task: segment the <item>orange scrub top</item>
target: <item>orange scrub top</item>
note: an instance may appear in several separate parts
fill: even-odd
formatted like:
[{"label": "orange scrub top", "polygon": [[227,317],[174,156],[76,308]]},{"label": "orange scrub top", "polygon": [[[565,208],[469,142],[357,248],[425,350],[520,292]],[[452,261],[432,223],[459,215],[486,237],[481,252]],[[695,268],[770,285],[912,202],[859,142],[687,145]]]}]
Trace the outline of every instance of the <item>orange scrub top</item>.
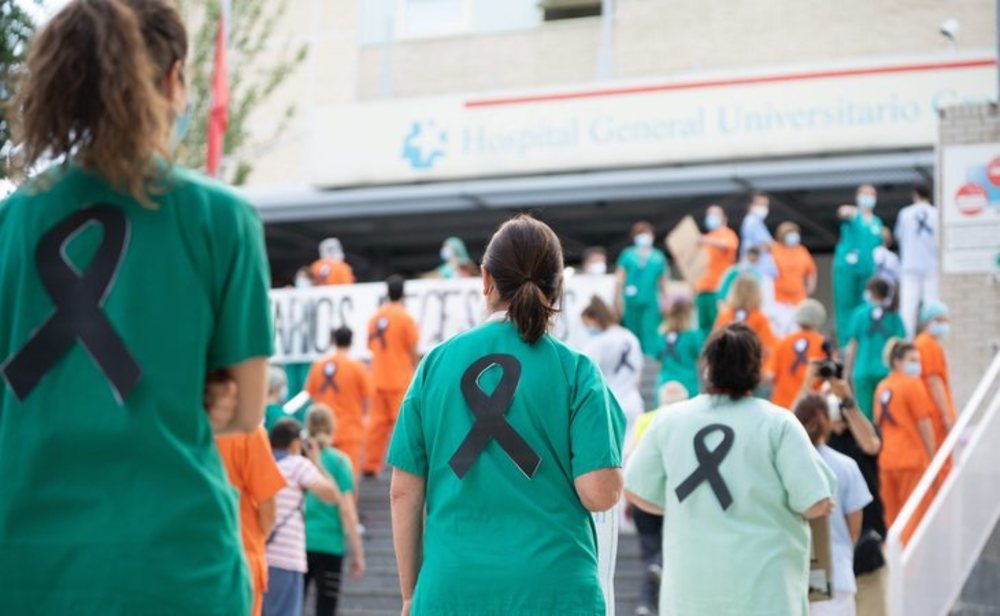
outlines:
[{"label": "orange scrub top", "polygon": [[946,413],[952,423],[956,420],[957,415],[953,400],[946,357],[943,349],[936,337],[924,331],[915,338],[914,345],[920,352],[922,368],[922,379],[930,396],[930,390],[929,376],[939,376],[943,380],[947,409],[938,409],[933,397],[930,398],[935,411],[931,416],[937,446],[941,445],[948,434],[942,417],[942,411]]},{"label": "orange scrub top", "polygon": [[712,331],[716,331],[734,322],[743,322],[757,335],[763,348],[763,367],[765,372],[770,372],[771,364],[771,359],[777,340],[767,318],[761,310],[746,311],[740,310],[735,311],[729,307],[720,312]]},{"label": "orange scrub top", "polygon": [[369,321],[368,332],[368,347],[372,354],[372,374],[375,388],[381,390],[404,390],[408,388],[415,370],[414,359],[419,338],[419,333],[416,323],[401,304],[390,302],[381,307]]},{"label": "orange scrub top", "polygon": [[373,394],[372,379],[367,369],[362,363],[352,359],[345,353],[335,353],[318,359],[310,368],[305,388],[312,399],[333,409],[336,421],[336,433],[334,439],[334,447],[339,442],[352,442],[363,438],[363,403],[371,398]]},{"label": "orange scrub top", "polygon": [[310,268],[314,281],[315,285],[329,285],[352,284],[356,281],[351,267],[345,262],[341,260],[329,259],[319,259],[312,264]]},{"label": "orange scrub top", "polygon": [[772,249],[772,255],[778,271],[778,275],[774,284],[775,300],[780,303],[796,305],[808,297],[805,279],[811,275],[816,275],[817,269],[813,258],[805,247],[800,245],[791,247],[780,244],[775,244]]},{"label": "orange scrub top", "polygon": [[883,447],[879,457],[880,470],[890,471],[903,470],[922,470],[931,462],[917,427],[918,420],[931,417],[934,406],[921,379],[892,372],[878,385],[873,402],[874,416],[882,434]]},{"label": "orange scrub top", "polygon": [[813,361],[824,359],[826,355],[822,348],[825,338],[820,332],[802,330],[787,336],[775,348],[772,361],[772,368],[774,375],[774,387],[771,400],[775,405],[790,409],[802,387],[809,363]]},{"label": "orange scrub top", "polygon": [[706,245],[701,247],[708,255],[708,263],[704,273],[695,284],[696,293],[712,292],[716,291],[725,271],[735,263],[739,241],[737,234],[731,228],[723,226],[706,234],[704,238],[719,242],[725,242],[726,248],[721,248]]},{"label": "orange scrub top", "polygon": [[261,591],[266,588],[267,572],[265,541],[266,537],[260,526],[258,511],[259,504],[275,496],[287,484],[274,459],[265,427],[261,426],[251,433],[217,436],[215,440],[220,457],[226,469],[229,481],[239,492],[240,527],[244,549],[255,588]]}]

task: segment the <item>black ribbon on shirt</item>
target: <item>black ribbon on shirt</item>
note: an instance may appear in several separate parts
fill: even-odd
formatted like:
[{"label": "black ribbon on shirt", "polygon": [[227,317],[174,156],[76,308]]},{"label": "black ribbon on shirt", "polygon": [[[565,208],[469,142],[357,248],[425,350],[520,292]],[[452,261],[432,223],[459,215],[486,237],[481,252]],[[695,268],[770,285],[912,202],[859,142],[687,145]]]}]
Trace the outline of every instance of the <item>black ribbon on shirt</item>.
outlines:
[{"label": "black ribbon on shirt", "polygon": [[[448,463],[459,479],[463,478],[493,439],[528,478],[532,478],[541,462],[540,458],[531,447],[514,429],[504,417],[512,402],[514,394],[519,383],[522,369],[520,363],[514,356],[506,354],[490,354],[481,358],[468,367],[461,379],[461,392],[475,419],[472,428]],[[502,369],[501,379],[494,391],[488,395],[479,387],[478,380],[485,371],[495,365]]]},{"label": "black ribbon on shirt", "polygon": [[[62,220],[42,236],[35,250],[36,267],[42,284],[52,299],[55,310],[17,353],[4,362],[2,372],[17,398],[23,401],[78,340],[106,377],[118,401],[123,402],[141,379],[141,368],[102,309],[112,287],[129,242],[131,225],[120,209],[107,205],[96,205],[73,213]],[[65,250],[71,240],[92,223],[100,225],[103,231],[101,242],[89,265],[81,273],[67,259]]]},{"label": "black ribbon on shirt", "polygon": [[328,361],[323,367],[323,374],[324,380],[321,384],[319,390],[321,394],[329,389],[339,393],[339,387],[336,381],[337,364],[333,361]]},{"label": "black ribbon on shirt", "polygon": [[933,238],[934,233],[933,229],[929,226],[928,222],[929,216],[927,212],[918,212],[916,215],[917,231],[917,235],[925,233]]},{"label": "black ribbon on shirt", "polygon": [[883,320],[886,314],[884,309],[880,307],[876,307],[871,312],[871,321],[869,329],[869,335],[879,334],[883,336],[889,336],[888,332],[884,328]]},{"label": "black ribbon on shirt", "polygon": [[[727,456],[732,447],[735,437],[733,429],[727,425],[719,424],[711,424],[701,429],[694,437],[693,444],[698,466],[694,472],[676,487],[675,493],[681,503],[703,483],[707,482],[713,491],[719,503],[724,511],[730,507],[733,501],[732,496],[719,470],[721,464]],[[707,439],[713,432],[721,432],[723,439],[714,450],[708,450]]]},{"label": "black ribbon on shirt", "polygon": [[809,348],[809,342],[807,338],[800,338],[793,344],[793,350],[796,356],[790,368],[790,374],[794,375],[799,369],[808,363],[807,353]]},{"label": "black ribbon on shirt", "polygon": [[385,317],[379,317],[376,321],[371,336],[374,339],[380,341],[383,350],[387,348],[387,343],[386,334],[389,324],[389,319]]},{"label": "black ribbon on shirt", "polygon": [[632,350],[631,344],[628,340],[623,343],[622,349],[618,363],[614,371],[616,375],[622,370],[627,368],[630,372],[636,372],[636,370],[629,360],[629,356]]},{"label": "black ribbon on shirt", "polygon": [[879,424],[880,426],[885,422],[895,426],[897,423],[890,409],[890,403],[893,396],[893,393],[891,389],[885,389],[882,393],[879,400],[880,404],[881,412],[879,419]]},{"label": "black ribbon on shirt", "polygon": [[669,357],[677,362],[681,360],[677,347],[678,336],[677,332],[670,332],[666,334],[665,339],[664,357]]}]

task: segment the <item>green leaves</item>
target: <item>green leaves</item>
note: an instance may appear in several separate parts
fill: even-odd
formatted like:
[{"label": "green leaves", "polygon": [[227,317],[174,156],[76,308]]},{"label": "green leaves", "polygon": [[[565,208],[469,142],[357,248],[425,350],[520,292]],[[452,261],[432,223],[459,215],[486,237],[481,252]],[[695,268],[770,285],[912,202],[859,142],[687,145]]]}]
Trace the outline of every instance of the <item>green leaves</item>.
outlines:
[{"label": "green leaves", "polygon": [[[7,160],[10,153],[11,143],[10,126],[6,118],[7,105],[13,92],[13,81],[27,52],[28,44],[34,32],[35,26],[33,19],[23,8],[24,3],[18,0],[0,0],[0,180],[7,177]],[[33,0],[38,5],[41,0]]]}]

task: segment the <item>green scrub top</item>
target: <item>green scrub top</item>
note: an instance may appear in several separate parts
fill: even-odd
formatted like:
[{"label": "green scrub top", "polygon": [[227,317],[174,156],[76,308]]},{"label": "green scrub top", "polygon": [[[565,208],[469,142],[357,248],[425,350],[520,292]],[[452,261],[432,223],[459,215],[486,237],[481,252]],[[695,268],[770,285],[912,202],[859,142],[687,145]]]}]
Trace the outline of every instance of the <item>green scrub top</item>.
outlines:
[{"label": "green scrub top", "polygon": [[266,405],[265,414],[265,428],[269,434],[274,425],[280,420],[288,418],[296,420],[304,428],[308,410],[311,406],[308,404],[303,404],[298,410],[291,414],[285,413],[284,409],[282,404],[275,403]]},{"label": "green scrub top", "polygon": [[881,245],[883,241],[882,234],[883,223],[878,216],[873,215],[870,221],[866,221],[859,212],[853,219],[840,221],[840,236],[835,248],[834,262],[836,266],[843,266],[855,268],[862,272],[872,273],[876,270],[872,256],[875,248]]},{"label": "green scrub top", "polygon": [[699,393],[700,389],[698,362],[706,337],[705,333],[695,328],[680,332],[665,332],[661,337],[661,348],[659,354],[661,366],[658,382],[658,387],[669,381],[678,381],[687,389],[689,396],[693,397]]},{"label": "green scrub top", "polygon": [[617,267],[625,271],[625,279],[622,291],[626,310],[629,305],[643,306],[657,304],[659,296],[661,279],[668,274],[668,261],[666,255],[658,249],[652,247],[648,256],[643,260],[637,248],[629,247],[622,251],[617,262]]},{"label": "green scrub top", "polygon": [[881,378],[889,374],[889,367],[885,364],[883,355],[886,345],[891,338],[906,338],[905,328],[901,318],[897,312],[887,311],[882,308],[866,304],[859,307],[852,313],[849,331],[849,339],[856,342],[855,356],[853,374],[858,377],[874,377]]},{"label": "green scrub top", "polygon": [[[77,166],[50,170],[40,182],[22,188],[0,205],[0,285],[8,301],[0,302],[0,363],[10,370],[34,340],[44,341],[43,358],[28,359],[26,372],[0,382],[0,467],[8,469],[0,486],[0,614],[181,614],[229,616],[250,613],[250,586],[239,533],[236,494],[226,478],[202,401],[207,372],[272,354],[272,335],[268,299],[269,275],[261,223],[254,210],[233,191],[190,171],[173,167],[153,199],[157,207],[144,207]],[[62,330],[47,338],[46,323],[59,322]],[[38,377],[34,387],[25,390],[26,373]],[[74,336],[84,328],[86,344]]]},{"label": "green scrub top", "polygon": [[[387,459],[393,467],[426,479],[426,513],[423,559],[411,611],[414,615],[516,614],[530,616],[561,614],[604,616],[606,609],[599,582],[596,529],[590,513],[582,505],[573,485],[575,478],[595,470],[621,466],[625,416],[594,363],[547,334],[532,346],[524,343],[510,321],[490,321],[437,346],[421,363],[403,403]],[[476,440],[479,428],[489,431],[488,421],[510,437],[523,440],[528,449],[511,454],[494,439]]]},{"label": "green scrub top", "polygon": [[[305,510],[306,541],[307,551],[338,555],[343,555],[345,551],[344,532],[339,506],[325,503],[310,492],[306,495]],[[351,460],[343,453],[332,447],[324,447],[320,454],[320,462],[327,473],[346,496],[354,491],[354,481]]]},{"label": "green scrub top", "polygon": [[[675,616],[807,616],[809,608],[807,595],[810,563],[810,530],[802,514],[819,501],[836,493],[835,480],[794,415],[764,400],[750,397],[735,401],[725,397],[702,395],[658,412],[631,458],[625,473],[626,490],[665,510],[663,530],[663,570],[659,614]],[[704,447],[700,461],[697,448]]]}]

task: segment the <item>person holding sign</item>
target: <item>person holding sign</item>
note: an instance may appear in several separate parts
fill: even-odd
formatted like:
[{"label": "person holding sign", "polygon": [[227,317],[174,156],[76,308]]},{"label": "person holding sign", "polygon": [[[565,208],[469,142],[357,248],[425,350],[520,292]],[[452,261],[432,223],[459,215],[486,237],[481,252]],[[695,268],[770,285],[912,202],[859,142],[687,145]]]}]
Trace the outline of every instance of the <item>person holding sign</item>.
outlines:
[{"label": "person holding sign", "polygon": [[728,220],[724,211],[720,206],[712,204],[707,208],[704,220],[704,225],[708,232],[701,237],[699,241],[701,248],[707,255],[707,267],[704,274],[695,282],[696,302],[699,330],[707,337],[713,327],[718,311],[718,299],[717,290],[726,272],[735,262],[740,239],[735,232],[728,227]]},{"label": "person holding sign", "polygon": [[759,384],[762,350],[758,338],[745,324],[732,324],[711,336],[703,353],[708,393],[672,406],[669,412],[657,414],[626,468],[626,498],[644,511],[663,515],[663,573],[660,597],[660,614],[676,616],[746,616],[805,616],[808,612],[810,533],[808,520],[830,515],[835,481],[801,425],[790,412],[752,395]]},{"label": "person holding sign", "polygon": [[609,511],[622,495],[621,464],[625,417],[594,362],[564,345],[548,333],[562,290],[563,258],[559,239],[548,226],[528,216],[517,216],[501,226],[488,244],[482,266],[483,291],[492,314],[485,323],[437,346],[422,360],[403,404],[387,460],[394,469],[391,487],[393,533],[405,614],[570,614],[604,616],[606,608],[598,573],[597,541],[591,512]]},{"label": "person holding sign", "polygon": [[[262,226],[255,210],[234,191],[169,162],[172,129],[186,109],[187,33],[178,12],[167,0],[76,1],[69,2],[36,34],[14,102],[16,173],[25,175],[56,160],[0,205],[0,282],[5,297],[0,314],[0,462],[7,471],[0,488],[0,614],[250,614],[251,587],[241,545],[236,498],[216,449],[213,434],[254,431],[262,421],[272,337],[268,297],[269,276]],[[227,383],[236,398],[225,414],[206,416],[204,396],[209,375]]]},{"label": "person holding sign", "polygon": [[624,325],[639,339],[644,354],[654,356],[658,345],[658,329],[660,322],[660,298],[666,295],[669,272],[669,264],[665,254],[653,246],[655,231],[650,223],[641,221],[634,224],[631,231],[633,245],[623,250],[618,258],[616,274],[615,307],[622,316]]}]

